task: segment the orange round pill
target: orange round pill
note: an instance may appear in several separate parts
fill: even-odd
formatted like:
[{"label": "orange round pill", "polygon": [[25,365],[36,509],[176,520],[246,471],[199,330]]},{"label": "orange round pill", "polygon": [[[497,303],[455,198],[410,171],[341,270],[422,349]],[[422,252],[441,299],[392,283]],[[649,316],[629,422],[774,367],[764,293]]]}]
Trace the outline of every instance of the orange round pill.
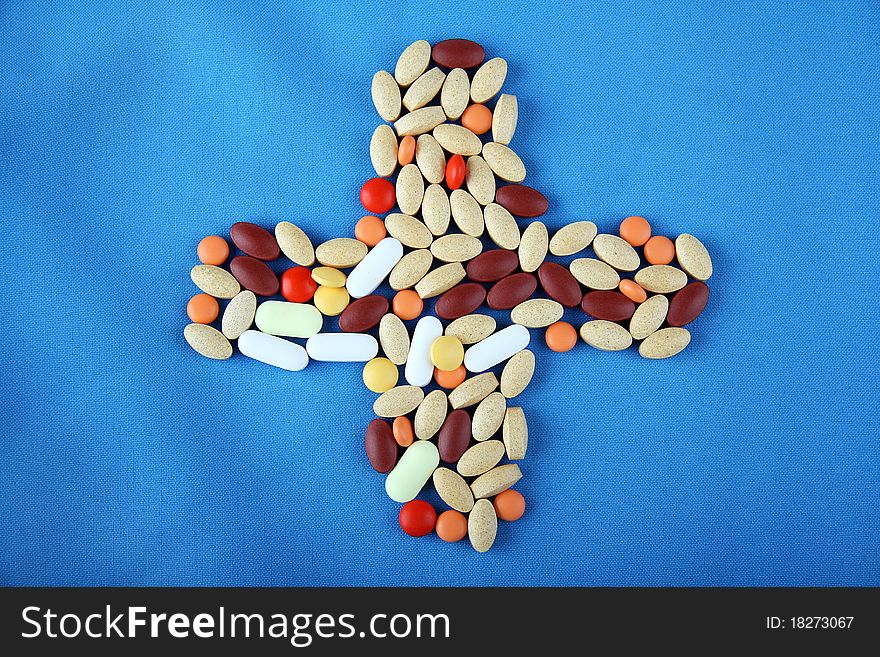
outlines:
[{"label": "orange round pill", "polygon": [[216,299],[212,296],[204,293],[200,293],[192,297],[187,304],[187,313],[192,322],[203,324],[209,324],[215,320],[219,314],[219,305]]},{"label": "orange round pill", "polygon": [[416,142],[415,138],[408,134],[401,139],[398,149],[398,163],[402,166],[409,164],[413,161],[415,152]]},{"label": "orange round pill", "polygon": [[225,263],[229,255],[229,246],[227,242],[223,237],[212,235],[203,238],[199,243],[197,249],[197,254],[199,259],[203,264],[219,266]]},{"label": "orange round pill", "polygon": [[449,371],[445,371],[434,368],[434,377],[437,384],[443,388],[451,390],[455,388],[465,380],[466,376],[466,369],[463,364],[453,370]]},{"label": "orange round pill", "polygon": [[638,304],[644,302],[647,298],[647,293],[640,285],[629,279],[623,279],[620,281],[619,288],[620,292],[634,302]]},{"label": "orange round pill", "polygon": [[482,135],[489,131],[492,125],[492,111],[484,105],[480,104],[473,104],[466,108],[461,117],[461,125],[477,135]]},{"label": "orange round pill", "polygon": [[641,246],[645,244],[651,236],[651,227],[648,221],[644,218],[640,216],[630,216],[623,220],[619,228],[620,237],[633,246]]},{"label": "orange round pill", "polygon": [[395,441],[402,447],[407,447],[414,442],[414,431],[412,423],[406,416],[399,416],[393,421],[392,430]]},{"label": "orange round pill", "polygon": [[423,301],[419,295],[412,289],[406,289],[397,292],[393,298],[392,305],[393,312],[400,318],[404,320],[409,320],[417,318],[422,312],[424,305]]},{"label": "orange round pill", "polygon": [[652,265],[663,265],[671,263],[675,256],[675,248],[674,244],[669,238],[662,236],[653,236],[644,244],[644,251],[645,259]]},{"label": "orange round pill", "polygon": [[447,510],[439,515],[436,522],[435,530],[437,534],[443,541],[451,543],[462,540],[467,534],[467,521],[464,515],[458,511],[454,510]]},{"label": "orange round pill", "polygon": [[572,349],[575,345],[577,341],[577,333],[574,327],[569,323],[562,321],[558,321],[547,327],[545,334],[545,340],[547,345],[552,351],[559,352],[566,352]]},{"label": "orange round pill", "polygon": [[513,489],[507,489],[495,497],[493,504],[498,518],[510,522],[518,520],[524,514],[526,503],[522,494]]},{"label": "orange round pill", "polygon": [[370,215],[365,215],[357,223],[354,230],[356,239],[364,243],[369,247],[373,247],[386,237],[386,229],[383,220],[378,217]]}]

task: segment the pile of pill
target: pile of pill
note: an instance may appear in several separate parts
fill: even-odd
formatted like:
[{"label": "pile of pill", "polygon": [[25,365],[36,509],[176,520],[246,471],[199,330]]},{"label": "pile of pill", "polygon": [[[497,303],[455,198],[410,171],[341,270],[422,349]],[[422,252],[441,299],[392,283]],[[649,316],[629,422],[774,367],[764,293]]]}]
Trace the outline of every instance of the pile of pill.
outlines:
[{"label": "pile of pill", "polygon": [[[434,44],[417,40],[403,51],[392,74],[382,70],[372,78],[372,101],[384,122],[373,132],[369,155],[377,176],[363,184],[359,197],[368,213],[354,225],[354,238],[334,238],[315,247],[304,231],[287,220],[276,224],[274,234],[251,222],[234,223],[229,238],[240,253],[230,260],[230,245],[222,236],[206,236],[198,245],[199,264],[190,273],[201,292],[188,301],[185,339],[195,351],[209,358],[226,359],[233,354],[233,340],[243,355],[291,371],[301,371],[311,361],[363,362],[363,382],[377,396],[364,439],[367,460],[384,478],[387,495],[400,504],[399,525],[411,537],[435,532],[443,541],[456,542],[467,536],[475,550],[485,553],[495,542],[498,520],[515,521],[525,513],[525,499],[514,487],[528,446],[528,427],[522,407],[509,405],[529,384],[536,368],[529,329],[543,329],[547,346],[558,353],[574,349],[579,331],[562,318],[566,309],[579,308],[589,319],[579,329],[581,340],[601,351],[623,351],[638,341],[641,357],[660,360],[680,353],[690,342],[688,326],[707,306],[712,263],[704,244],[686,233],[673,240],[654,234],[646,218],[632,215],[621,222],[618,235],[600,234],[592,221],[578,221],[561,227],[551,238],[544,223],[533,220],[521,232],[517,218],[539,218],[549,207],[543,193],[524,185],[526,167],[510,146],[518,122],[517,96],[501,92],[508,66],[500,57],[486,61],[483,46],[461,38]],[[439,514],[427,501],[416,499],[430,480],[447,509]],[[509,325],[499,329],[494,316],[476,312],[484,305],[494,311],[509,311]],[[294,264],[279,277],[267,263],[283,257]],[[580,255],[590,247],[596,257],[577,257],[565,265],[547,258]],[[324,330],[327,317],[337,317],[338,332]],[[228,300],[218,329],[211,326],[220,315],[219,299]],[[375,292],[386,284],[392,299]],[[433,312],[426,312],[425,301],[433,302]]]}]

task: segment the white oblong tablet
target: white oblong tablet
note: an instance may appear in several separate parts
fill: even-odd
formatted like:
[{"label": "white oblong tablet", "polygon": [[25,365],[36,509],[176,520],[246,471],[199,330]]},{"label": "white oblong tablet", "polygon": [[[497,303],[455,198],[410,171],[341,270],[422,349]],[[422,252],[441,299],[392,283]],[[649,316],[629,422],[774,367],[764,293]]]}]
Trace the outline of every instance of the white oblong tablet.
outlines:
[{"label": "white oblong tablet", "polygon": [[530,341],[530,334],[527,328],[517,323],[499,331],[472,346],[465,351],[464,364],[467,370],[476,373],[483,372],[506,360],[527,347]]},{"label": "white oblong tablet", "polygon": [[365,362],[370,360],[378,354],[378,341],[372,336],[367,334],[349,333],[319,333],[309,338],[306,343],[306,350],[311,359],[319,361],[350,362]]},{"label": "white oblong tablet", "polygon": [[430,348],[434,340],[443,334],[443,328],[440,320],[433,316],[425,316],[418,321],[414,330],[404,372],[406,381],[411,385],[423,387],[429,384],[432,378],[434,367],[430,357]]},{"label": "white oblong tablet", "polygon": [[237,345],[242,354],[259,361],[290,371],[299,371],[306,367],[309,361],[308,354],[302,346],[279,337],[253,330],[246,330],[238,339]]},{"label": "white oblong tablet", "polygon": [[403,246],[398,240],[392,237],[386,237],[379,242],[355,267],[348,276],[346,286],[350,295],[355,298],[360,298],[371,294],[385,279],[392,269],[403,256]]}]

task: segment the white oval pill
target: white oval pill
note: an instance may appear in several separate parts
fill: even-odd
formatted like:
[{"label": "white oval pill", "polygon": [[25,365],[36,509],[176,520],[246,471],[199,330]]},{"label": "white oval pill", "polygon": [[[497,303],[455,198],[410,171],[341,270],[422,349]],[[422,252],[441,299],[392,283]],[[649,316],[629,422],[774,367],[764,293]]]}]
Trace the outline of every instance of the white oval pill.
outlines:
[{"label": "white oval pill", "polygon": [[355,333],[320,333],[308,338],[306,345],[306,351],[313,360],[339,362],[366,362],[377,356],[378,350],[378,341],[372,335]]},{"label": "white oval pill", "polygon": [[346,283],[346,287],[352,298],[360,298],[371,294],[385,279],[403,255],[403,246],[398,240],[392,237],[386,237],[379,242],[355,267],[348,276]]},{"label": "white oval pill", "polygon": [[483,372],[508,359],[528,346],[530,339],[530,334],[527,327],[515,324],[497,332],[472,346],[465,352],[464,363],[467,370],[476,373]]},{"label": "white oval pill", "polygon": [[246,330],[238,339],[237,345],[242,354],[258,361],[290,371],[299,371],[306,367],[309,361],[308,353],[301,345],[269,334],[254,330]]},{"label": "white oval pill", "polygon": [[434,368],[430,355],[430,348],[434,340],[443,335],[443,327],[439,319],[433,316],[425,316],[418,321],[413,333],[410,349],[405,367],[405,379],[410,385],[423,387],[429,384],[433,375]]}]

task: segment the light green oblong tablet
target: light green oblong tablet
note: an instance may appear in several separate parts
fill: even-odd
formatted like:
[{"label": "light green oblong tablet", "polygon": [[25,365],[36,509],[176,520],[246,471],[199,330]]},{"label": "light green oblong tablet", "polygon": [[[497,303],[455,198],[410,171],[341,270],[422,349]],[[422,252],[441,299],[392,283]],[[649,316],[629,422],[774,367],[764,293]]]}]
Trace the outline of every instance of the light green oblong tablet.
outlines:
[{"label": "light green oblong tablet", "polygon": [[315,306],[308,304],[274,301],[266,301],[257,308],[255,322],[258,329],[265,333],[278,336],[308,338],[320,332],[323,322],[322,315]]},{"label": "light green oblong tablet", "polygon": [[393,470],[388,474],[385,484],[386,491],[390,498],[399,503],[405,503],[413,500],[423,487],[439,464],[439,453],[436,446],[431,442],[426,440],[416,442],[408,447]]}]

